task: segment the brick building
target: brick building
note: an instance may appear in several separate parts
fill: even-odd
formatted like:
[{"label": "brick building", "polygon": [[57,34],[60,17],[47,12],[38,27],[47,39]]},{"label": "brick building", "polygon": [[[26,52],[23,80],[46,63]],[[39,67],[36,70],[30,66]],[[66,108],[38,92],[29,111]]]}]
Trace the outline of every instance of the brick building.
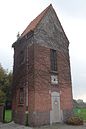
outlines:
[{"label": "brick building", "polygon": [[70,69],[69,48],[69,42],[64,31],[52,5],[49,5],[45,10],[30,23],[21,35],[13,45],[12,45],[14,49],[14,56],[13,77],[13,102],[12,106],[13,114],[13,120],[17,123],[23,124],[27,121],[30,126],[35,126],[47,124],[50,124],[64,121],[71,115],[73,106],[72,100],[72,96],[71,75]]}]

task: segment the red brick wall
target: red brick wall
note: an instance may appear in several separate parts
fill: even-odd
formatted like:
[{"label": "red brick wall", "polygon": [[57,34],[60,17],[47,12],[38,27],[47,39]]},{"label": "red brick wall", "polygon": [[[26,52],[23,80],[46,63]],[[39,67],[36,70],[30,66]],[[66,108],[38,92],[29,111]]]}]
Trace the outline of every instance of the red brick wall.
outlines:
[{"label": "red brick wall", "polygon": [[28,104],[28,111],[30,112],[34,112],[35,110],[35,91],[29,91],[29,95]]},{"label": "red brick wall", "polygon": [[62,52],[58,51],[58,75],[59,83],[60,91],[61,95],[60,93],[61,97],[61,108],[62,110],[67,109],[72,109],[73,105],[72,100],[73,102],[72,98],[73,100],[72,96],[72,92],[71,79],[70,64],[69,53],[65,53],[61,51]]},{"label": "red brick wall", "polygon": [[35,109],[40,111],[45,110],[50,110],[51,108],[51,100],[49,92],[49,90],[54,91],[60,92],[61,102],[61,108],[62,110],[67,109],[72,109],[72,93],[71,80],[70,63],[69,57],[69,53],[64,52],[60,51],[57,51],[57,65],[58,71],[56,72],[58,72],[57,76],[58,74],[58,79],[59,83],[56,85],[51,85],[51,78],[50,61],[50,49],[42,46],[35,45],[34,48],[34,63],[35,67],[34,82],[35,80],[34,84],[36,93],[35,96]]},{"label": "red brick wall", "polygon": [[3,104],[1,105],[0,103],[0,122],[3,122],[3,112],[4,108]]},{"label": "red brick wall", "polygon": [[49,92],[50,86],[51,85],[50,80],[50,50],[51,49],[47,48],[41,46],[35,45],[34,48],[34,62],[35,72],[34,77],[35,93],[35,110],[41,112],[50,111],[51,105],[51,100]]},{"label": "red brick wall", "polygon": [[[29,105],[28,109],[30,118],[29,119],[29,124],[30,122],[34,124],[34,123],[38,122],[39,125],[42,122],[46,123],[48,122],[49,124],[49,112],[52,108],[51,101],[51,96],[49,91],[53,92],[54,91],[60,92],[61,108],[63,111],[67,109],[69,110],[72,109],[72,92],[71,81],[70,68],[69,53],[64,52],[60,51],[57,51],[57,66],[58,72],[57,70],[58,79],[59,83],[56,85],[52,85],[51,82],[51,75],[52,73],[50,69],[50,48],[45,47],[37,45],[38,44],[34,44],[28,47],[28,72],[26,67],[27,66],[25,63],[25,66],[18,70],[20,75],[16,76],[17,74],[18,73],[14,74],[16,89],[17,93],[19,91],[17,90],[20,86],[20,84],[22,85],[24,81],[25,82],[24,89],[26,86],[26,82],[28,78],[28,93],[29,91],[28,100],[28,105]],[[14,98],[14,110],[18,112],[15,113],[15,117],[17,117],[16,121],[18,121],[18,118],[22,116],[23,118],[24,116],[25,115],[19,112],[25,112],[25,104],[25,102],[23,107],[21,107],[17,106],[17,101],[16,102]],[[19,100],[17,95],[16,98],[17,96],[16,100]],[[18,77],[20,79],[17,81]],[[21,121],[24,122],[24,120]],[[21,72],[22,71],[24,72]],[[20,82],[22,83],[19,83]]]},{"label": "red brick wall", "polygon": [[35,111],[39,112],[43,112],[50,111],[51,103],[51,101],[49,100],[51,100],[49,92],[43,91],[39,92],[36,92],[35,95]]},{"label": "red brick wall", "polygon": [[68,109],[68,110],[73,108],[72,94],[71,87],[68,87],[61,90],[61,109],[63,110]]},{"label": "red brick wall", "polygon": [[[15,65],[14,68],[13,83],[13,102],[12,106],[13,112],[13,120],[18,123],[22,124],[26,124],[23,122],[25,122],[25,118],[26,104],[26,90],[27,80],[28,82],[28,88],[29,94],[28,98],[30,99],[28,99],[29,109],[28,107],[29,112],[32,111],[34,111],[34,79],[33,75],[34,71],[34,61],[33,48],[34,50],[33,46],[34,45],[30,46],[29,45],[28,50],[26,49],[28,48],[24,49],[25,56],[25,60],[24,63],[17,68],[17,63],[15,68]],[[22,86],[24,89],[24,104],[19,104],[19,90]],[[17,51],[19,50],[17,48],[15,51],[15,55],[16,54],[18,54],[18,52],[16,52]],[[28,63],[27,60],[27,54],[28,56]],[[16,58],[16,62],[19,62],[17,61],[18,59]],[[19,55],[14,56],[17,57]]]}]

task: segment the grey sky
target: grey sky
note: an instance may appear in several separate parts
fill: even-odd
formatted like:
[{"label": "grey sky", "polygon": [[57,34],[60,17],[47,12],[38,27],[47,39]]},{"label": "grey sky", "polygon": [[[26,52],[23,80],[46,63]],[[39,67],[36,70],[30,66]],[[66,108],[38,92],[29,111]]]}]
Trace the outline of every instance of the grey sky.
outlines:
[{"label": "grey sky", "polygon": [[21,34],[23,31],[29,23],[32,20],[42,11],[51,3],[55,9],[58,16],[60,20],[64,30],[70,42],[70,53],[71,67],[72,75],[73,91],[73,95],[75,99],[79,98],[84,99],[85,102],[86,100],[86,92],[85,94],[86,88],[86,49],[86,35],[86,0],[13,0],[15,1],[9,0],[3,0],[1,1],[0,2],[0,61],[4,68],[9,69],[9,70],[12,69],[13,63],[13,51],[11,47],[12,43],[16,40],[16,36],[18,32],[18,30]]},{"label": "grey sky", "polygon": [[58,0],[57,0],[56,4],[61,7],[61,8],[65,15],[68,15],[73,17],[74,19],[74,17],[77,18],[81,18],[82,17],[86,19],[85,14],[86,16],[86,0],[60,0],[58,3]]}]

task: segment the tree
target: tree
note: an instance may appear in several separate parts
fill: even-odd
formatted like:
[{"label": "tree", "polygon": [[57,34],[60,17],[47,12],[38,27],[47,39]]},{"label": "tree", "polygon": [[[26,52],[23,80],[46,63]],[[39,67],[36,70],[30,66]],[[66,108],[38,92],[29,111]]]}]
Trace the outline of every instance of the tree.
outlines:
[{"label": "tree", "polygon": [[0,63],[0,101],[1,103],[5,101],[6,103],[6,101],[10,101],[11,103],[12,96],[12,92],[11,91],[12,87],[11,89],[12,81],[12,72],[11,71],[9,72],[2,67]]},{"label": "tree", "polygon": [[0,104],[4,103],[5,101],[5,94],[1,89],[0,91]]},{"label": "tree", "polygon": [[3,88],[3,86],[5,82],[4,79],[5,81],[6,72],[1,65],[0,63],[0,90],[4,89]]},{"label": "tree", "polygon": [[12,101],[12,72],[9,72],[6,77],[5,80],[5,84],[3,88],[3,90],[6,96],[6,101]]}]

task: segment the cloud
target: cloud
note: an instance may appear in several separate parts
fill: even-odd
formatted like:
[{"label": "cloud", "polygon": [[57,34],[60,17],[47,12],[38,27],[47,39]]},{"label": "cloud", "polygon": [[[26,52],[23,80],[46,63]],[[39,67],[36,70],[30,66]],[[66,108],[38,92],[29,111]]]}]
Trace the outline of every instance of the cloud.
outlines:
[{"label": "cloud", "polygon": [[56,6],[59,7],[59,8],[62,13],[63,14],[67,16],[69,16],[75,18],[73,17],[77,18],[75,17],[81,18],[85,18],[86,19],[85,15],[86,17],[86,0],[62,0],[58,1],[60,0],[55,0]]},{"label": "cloud", "polygon": [[70,55],[72,74],[73,86],[73,90],[74,96],[75,98],[79,97],[85,99],[86,97],[85,93],[86,91],[86,55],[86,30],[86,0],[46,0],[48,1],[40,0],[29,1],[27,0],[13,0],[15,1],[9,0],[7,1],[5,0],[1,1],[0,2],[0,33],[1,37],[0,38],[0,61],[4,67],[4,68],[12,69],[13,55],[13,51],[11,48],[13,42],[15,42],[18,31],[21,33],[23,32],[23,31],[29,23],[32,20],[43,10],[51,3],[52,3],[55,9],[68,38],[70,42]]}]

